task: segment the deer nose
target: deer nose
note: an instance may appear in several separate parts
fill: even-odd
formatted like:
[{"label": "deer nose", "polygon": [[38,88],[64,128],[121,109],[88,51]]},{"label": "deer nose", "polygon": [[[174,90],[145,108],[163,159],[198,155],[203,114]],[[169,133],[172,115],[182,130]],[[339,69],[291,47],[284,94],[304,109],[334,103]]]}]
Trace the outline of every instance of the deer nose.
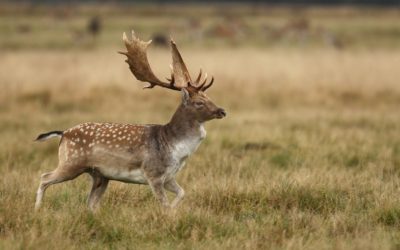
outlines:
[{"label": "deer nose", "polygon": [[226,116],[227,114],[225,110],[221,108],[220,107],[217,111],[217,114],[219,118],[222,118]]}]

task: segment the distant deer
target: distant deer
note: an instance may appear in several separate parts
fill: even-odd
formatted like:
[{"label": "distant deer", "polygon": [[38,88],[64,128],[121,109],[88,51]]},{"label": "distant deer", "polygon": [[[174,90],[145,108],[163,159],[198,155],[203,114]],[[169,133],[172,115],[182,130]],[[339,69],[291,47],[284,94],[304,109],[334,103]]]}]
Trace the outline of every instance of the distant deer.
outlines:
[{"label": "distant deer", "polygon": [[169,40],[167,36],[168,35],[166,35],[162,33],[155,33],[152,37],[152,41],[155,46],[162,48],[168,48],[169,44]]},{"label": "distant deer", "polygon": [[87,31],[94,39],[100,32],[102,27],[100,18],[98,16],[93,16],[88,22],[87,27]]},{"label": "distant deer", "polygon": [[[148,184],[156,198],[161,202],[164,207],[174,207],[184,198],[184,190],[176,183],[175,176],[184,165],[186,160],[198,147],[207,134],[203,126],[204,122],[214,119],[220,119],[226,116],[224,109],[217,107],[204,93],[213,83],[214,78],[206,85],[207,75],[201,82],[201,69],[196,81],[192,80],[175,43],[171,40],[172,57],[171,78],[166,82],[159,80],[154,74],[148,62],[146,51],[151,41],[145,42],[137,39],[132,30],[132,41],[128,40],[124,32],[123,39],[128,52],[118,52],[128,57],[126,61],[137,80],[150,83],[144,88],[152,88],[157,86],[182,92],[182,100],[171,120],[166,125],[140,125],[105,123],[87,123],[81,124],[64,131],[54,131],[39,135],[36,141],[43,141],[53,137],[61,137],[59,148],[59,163],[56,169],[41,176],[41,181],[37,193],[35,208],[39,208],[45,191],[50,185],[74,179],[83,173],[87,173],[91,175],[93,182],[92,188],[88,199],[88,205],[91,210],[95,209],[108,184],[109,180],[115,180],[129,183],[142,184]],[[177,196],[170,204],[166,196],[165,190],[172,192]]]}]

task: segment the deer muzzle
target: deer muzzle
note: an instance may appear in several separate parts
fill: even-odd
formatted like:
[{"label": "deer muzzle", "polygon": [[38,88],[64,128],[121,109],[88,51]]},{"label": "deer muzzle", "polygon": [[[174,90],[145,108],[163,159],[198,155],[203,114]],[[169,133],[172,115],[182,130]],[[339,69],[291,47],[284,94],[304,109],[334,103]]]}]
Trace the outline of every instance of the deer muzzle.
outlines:
[{"label": "deer muzzle", "polygon": [[227,115],[226,111],[224,109],[220,108],[218,108],[216,112],[216,117],[217,119],[221,119]]}]

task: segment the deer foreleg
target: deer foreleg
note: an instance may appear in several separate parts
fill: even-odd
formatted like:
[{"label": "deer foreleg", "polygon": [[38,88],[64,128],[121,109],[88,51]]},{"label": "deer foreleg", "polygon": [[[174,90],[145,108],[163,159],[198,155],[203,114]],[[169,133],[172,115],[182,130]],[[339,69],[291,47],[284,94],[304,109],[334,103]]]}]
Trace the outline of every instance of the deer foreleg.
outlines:
[{"label": "deer foreleg", "polygon": [[149,184],[155,197],[160,201],[164,208],[165,207],[170,207],[168,199],[165,193],[164,186],[164,181],[160,178],[155,179],[149,180]]},{"label": "deer foreleg", "polygon": [[182,189],[176,181],[177,180],[173,179],[168,181],[164,184],[165,189],[169,191],[174,193],[176,196],[174,200],[172,201],[171,206],[173,208],[177,206],[181,201],[183,198],[185,194],[184,190]]}]

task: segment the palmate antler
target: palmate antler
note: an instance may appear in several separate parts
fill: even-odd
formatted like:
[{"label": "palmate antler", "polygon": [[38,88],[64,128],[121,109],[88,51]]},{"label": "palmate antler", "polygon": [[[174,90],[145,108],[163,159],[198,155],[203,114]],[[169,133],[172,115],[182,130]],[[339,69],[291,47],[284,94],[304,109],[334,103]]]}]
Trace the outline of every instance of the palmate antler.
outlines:
[{"label": "palmate antler", "polygon": [[128,39],[125,33],[123,33],[123,40],[127,49],[127,52],[118,52],[127,56],[127,62],[131,71],[137,80],[150,83],[144,88],[151,88],[158,86],[174,90],[181,90],[182,88],[186,88],[192,91],[204,91],[212,86],[214,79],[213,76],[211,80],[207,85],[207,73],[204,79],[200,84],[202,72],[201,70],[196,80],[193,82],[174,41],[171,39],[172,64],[171,69],[171,78],[166,82],[161,81],[156,77],[151,68],[147,58],[147,48],[150,44],[151,40],[147,42],[142,41],[135,36],[134,31],[132,31],[132,42]]}]

